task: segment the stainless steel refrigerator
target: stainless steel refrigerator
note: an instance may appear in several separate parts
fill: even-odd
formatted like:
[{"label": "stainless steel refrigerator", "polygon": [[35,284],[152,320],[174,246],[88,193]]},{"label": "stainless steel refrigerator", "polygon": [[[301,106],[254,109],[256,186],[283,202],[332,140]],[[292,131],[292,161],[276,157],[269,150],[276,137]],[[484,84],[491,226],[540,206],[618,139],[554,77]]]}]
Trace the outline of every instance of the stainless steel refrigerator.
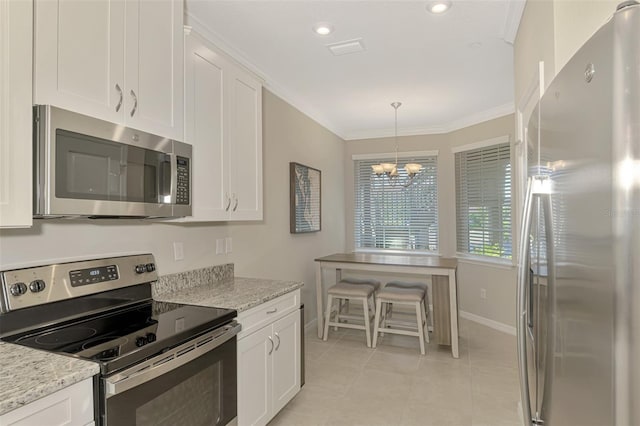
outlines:
[{"label": "stainless steel refrigerator", "polygon": [[620,5],[609,21],[593,35],[556,76],[537,105],[527,129],[528,175],[520,241],[518,285],[518,352],[523,410],[525,425],[543,424],[547,426],[640,426],[640,6],[635,1]]}]

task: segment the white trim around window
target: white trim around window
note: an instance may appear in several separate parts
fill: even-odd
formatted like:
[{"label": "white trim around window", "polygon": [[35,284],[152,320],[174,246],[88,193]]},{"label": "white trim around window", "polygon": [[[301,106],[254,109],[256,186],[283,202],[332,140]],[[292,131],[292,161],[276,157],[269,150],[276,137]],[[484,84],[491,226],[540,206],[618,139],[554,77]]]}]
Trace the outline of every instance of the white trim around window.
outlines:
[{"label": "white trim around window", "polygon": [[502,144],[510,142],[510,135],[505,135],[498,137],[489,139],[451,148],[451,152],[455,154],[460,152],[489,147],[495,145]]}]

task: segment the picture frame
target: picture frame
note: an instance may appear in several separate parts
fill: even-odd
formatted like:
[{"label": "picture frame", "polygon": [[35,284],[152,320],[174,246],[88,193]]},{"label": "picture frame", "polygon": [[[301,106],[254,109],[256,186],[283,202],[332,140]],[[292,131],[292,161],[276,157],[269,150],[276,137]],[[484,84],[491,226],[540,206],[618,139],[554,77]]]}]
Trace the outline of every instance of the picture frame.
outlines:
[{"label": "picture frame", "polygon": [[295,162],[290,162],[290,233],[294,234],[303,233],[319,232],[321,229],[321,171],[317,169]]}]

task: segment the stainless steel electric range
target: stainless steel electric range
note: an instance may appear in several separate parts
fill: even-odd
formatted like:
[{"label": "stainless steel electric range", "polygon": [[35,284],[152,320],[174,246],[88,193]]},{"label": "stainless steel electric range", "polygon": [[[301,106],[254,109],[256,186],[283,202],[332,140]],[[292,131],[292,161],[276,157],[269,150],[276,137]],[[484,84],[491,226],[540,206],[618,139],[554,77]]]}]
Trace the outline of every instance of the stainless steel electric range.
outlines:
[{"label": "stainless steel electric range", "polygon": [[237,406],[236,335],[241,327],[234,319],[238,314],[234,310],[159,302],[151,299],[151,284],[158,279],[153,255],[147,254],[57,264],[5,271],[1,273],[0,324],[0,338],[4,341],[97,362],[102,372],[94,381],[97,424],[110,426],[223,425],[236,423]]}]

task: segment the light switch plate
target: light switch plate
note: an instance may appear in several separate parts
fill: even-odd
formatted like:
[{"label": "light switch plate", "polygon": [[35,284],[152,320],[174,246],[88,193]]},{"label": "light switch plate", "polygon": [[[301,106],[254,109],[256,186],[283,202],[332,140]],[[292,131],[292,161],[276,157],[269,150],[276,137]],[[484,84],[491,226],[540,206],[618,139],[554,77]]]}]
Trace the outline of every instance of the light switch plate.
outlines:
[{"label": "light switch plate", "polygon": [[216,253],[217,255],[222,254],[224,254],[225,250],[224,244],[224,240],[222,239],[217,239],[216,242]]},{"label": "light switch plate", "polygon": [[174,242],[173,244],[174,258],[175,261],[179,261],[184,259],[184,247],[182,242]]},{"label": "light switch plate", "polygon": [[225,240],[225,252],[228,253],[232,253],[232,237],[226,237]]}]

